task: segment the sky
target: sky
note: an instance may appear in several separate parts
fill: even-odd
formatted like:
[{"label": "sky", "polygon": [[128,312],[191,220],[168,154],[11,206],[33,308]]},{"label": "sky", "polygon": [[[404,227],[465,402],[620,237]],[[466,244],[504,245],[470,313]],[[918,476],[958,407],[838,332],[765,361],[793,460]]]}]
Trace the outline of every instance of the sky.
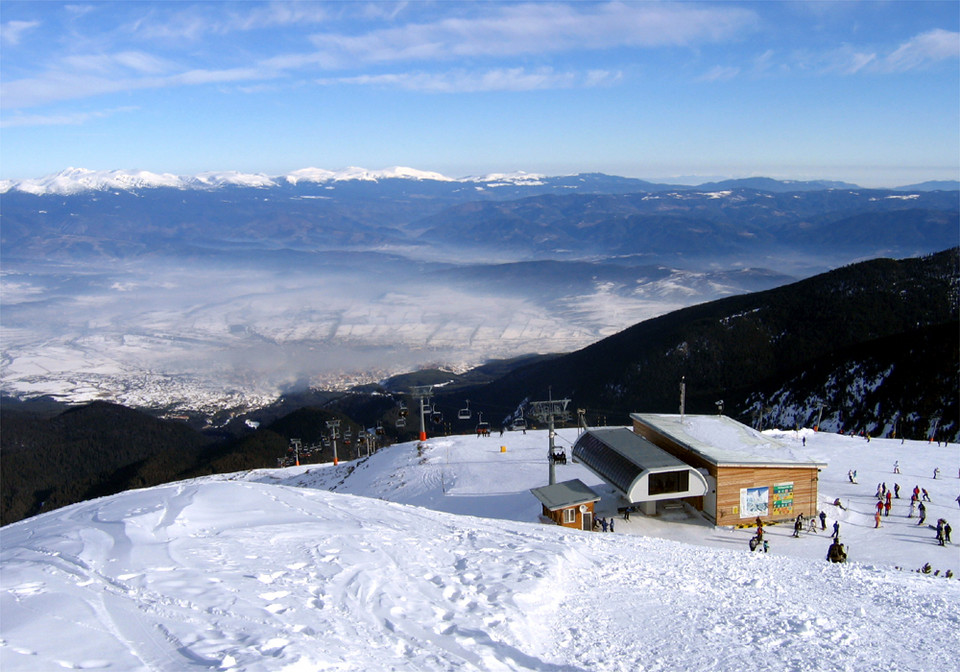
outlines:
[{"label": "sky", "polygon": [[682,176],[737,177],[763,175],[786,179],[840,179],[868,186],[893,186],[960,176],[960,13],[955,2],[346,2],[4,2],[0,3],[0,179],[40,177],[69,167],[144,170],[182,175],[228,170],[279,175],[305,167],[377,169],[400,165],[460,177],[521,170],[552,175],[598,172],[651,179]]}]

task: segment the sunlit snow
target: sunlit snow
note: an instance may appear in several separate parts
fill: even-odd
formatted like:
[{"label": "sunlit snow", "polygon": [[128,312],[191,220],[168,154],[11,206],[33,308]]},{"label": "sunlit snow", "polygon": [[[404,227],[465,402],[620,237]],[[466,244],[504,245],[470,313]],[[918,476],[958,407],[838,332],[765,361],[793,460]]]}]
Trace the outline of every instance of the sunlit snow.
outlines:
[{"label": "sunlit snow", "polygon": [[[615,533],[576,532],[538,522],[539,505],[528,489],[547,483],[546,432],[430,438],[422,451],[415,443],[399,444],[360,460],[202,478],[82,503],[2,528],[0,666],[5,672],[65,669],[172,670],[195,669],[280,670],[803,670],[955,670],[960,612],[960,582],[942,575],[960,569],[957,546],[938,547],[932,529],[906,517],[906,499],[898,500],[879,530],[872,517],[875,483],[900,481],[902,498],[917,484],[931,492],[926,521],[957,519],[958,446],[845,437],[805,430],[773,434],[812,459],[828,463],[821,476],[820,498],[829,529],[792,538],[791,525],[769,526],[770,553],[749,553],[750,528],[714,527],[686,509],[616,520]],[[598,479],[573,462],[558,467],[559,479],[580,478],[603,493],[597,515],[612,518],[619,503]],[[836,566],[824,560],[832,522],[838,520],[852,562]],[[568,449],[577,431],[559,430],[558,444]],[[928,561],[940,576],[912,572]],[[859,485],[850,484],[846,473],[858,468]],[[902,474],[891,472],[898,458]]]}]

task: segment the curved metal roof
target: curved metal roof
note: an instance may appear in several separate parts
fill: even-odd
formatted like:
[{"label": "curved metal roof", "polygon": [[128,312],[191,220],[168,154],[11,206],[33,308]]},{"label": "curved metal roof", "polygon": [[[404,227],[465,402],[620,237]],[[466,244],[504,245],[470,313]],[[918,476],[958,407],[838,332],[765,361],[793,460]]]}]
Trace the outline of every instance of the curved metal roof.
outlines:
[{"label": "curved metal roof", "polygon": [[673,493],[674,496],[702,495],[706,490],[706,481],[697,470],[627,428],[588,429],[575,443],[573,449],[573,458],[581,463],[623,494],[630,502],[650,499],[644,479],[652,473],[676,471],[688,471],[692,476],[694,483],[690,491]]}]

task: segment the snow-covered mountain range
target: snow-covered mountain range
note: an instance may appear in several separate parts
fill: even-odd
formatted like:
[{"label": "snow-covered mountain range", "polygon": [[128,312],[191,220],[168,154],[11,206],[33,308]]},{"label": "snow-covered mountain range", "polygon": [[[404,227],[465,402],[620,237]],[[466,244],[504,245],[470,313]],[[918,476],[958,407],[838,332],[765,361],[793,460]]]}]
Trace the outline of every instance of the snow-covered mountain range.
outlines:
[{"label": "snow-covered mountain range", "polygon": [[278,176],[224,172],[187,177],[138,171],[69,170],[37,180],[5,181],[0,188],[3,216],[0,245],[2,303],[0,388],[17,396],[51,394],[74,401],[104,398],[136,405],[169,406],[258,405],[296,384],[343,386],[436,364],[460,370],[491,358],[575,350],[645,319],[723,296],[765,289],[868,257],[925,255],[957,245],[957,192],[866,190],[836,183],[735,180],[692,188],[599,174],[561,176],[509,173],[455,179],[409,168],[328,170],[309,168]]},{"label": "snow-covered mountain range", "polygon": [[335,171],[311,167],[297,170],[278,176],[271,176],[261,173],[243,173],[235,171],[205,172],[192,176],[185,176],[139,170],[92,170],[72,167],[45,177],[10,180],[0,180],[0,194],[13,190],[34,194],[75,194],[88,191],[148,189],[152,188],[205,189],[232,186],[261,188],[308,183],[320,184],[353,181],[375,182],[394,179],[425,181],[471,183],[492,187],[506,185],[541,185],[545,176],[521,171],[452,179],[440,173],[399,166],[377,170],[353,167]]},{"label": "snow-covered mountain range", "polygon": [[[960,581],[944,574],[960,570],[956,545],[937,546],[932,529],[907,517],[907,500],[898,499],[878,530],[873,523],[874,483],[898,481],[905,494],[916,484],[930,492],[926,520],[957,520],[958,446],[841,436],[808,430],[771,433],[826,466],[820,474],[819,497],[828,527],[793,538],[791,525],[768,525],[769,554],[748,552],[752,528],[712,527],[689,508],[660,509],[656,516],[619,517],[616,498],[591,472],[572,462],[558,468],[560,479],[579,478],[602,493],[596,515],[617,521],[614,533],[572,531],[538,522],[539,504],[528,490],[547,482],[546,431],[513,432],[502,438],[448,437],[392,446],[360,460],[216,476],[133,491],[66,507],[2,528],[0,604],[0,666],[6,672],[66,669],[118,669],[130,672],[171,672],[188,669],[290,672],[313,670],[443,672],[453,670],[622,671],[729,670],[813,671],[954,670],[960,616]],[[846,565],[825,562],[830,530],[836,520],[850,557]],[[577,431],[560,429],[556,444],[568,449]],[[846,479],[849,469],[858,469],[859,486]],[[930,575],[914,572],[929,562]]]}]

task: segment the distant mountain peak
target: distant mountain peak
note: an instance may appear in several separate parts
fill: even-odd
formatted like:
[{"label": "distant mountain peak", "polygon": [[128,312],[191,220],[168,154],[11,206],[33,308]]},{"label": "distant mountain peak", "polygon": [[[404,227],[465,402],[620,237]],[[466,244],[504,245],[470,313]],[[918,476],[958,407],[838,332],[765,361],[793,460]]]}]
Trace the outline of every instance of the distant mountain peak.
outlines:
[{"label": "distant mountain peak", "polygon": [[168,173],[160,174],[142,170],[112,170],[98,171],[72,167],[45,177],[0,181],[0,194],[14,190],[37,195],[48,194],[69,195],[89,191],[102,191],[113,190],[130,191],[152,188],[206,189],[230,186],[261,188],[277,187],[284,183],[292,185],[307,183],[322,184],[353,181],[376,182],[387,180],[400,180],[473,183],[491,187],[510,185],[515,186],[542,186],[547,176],[520,171],[462,178],[453,178],[434,171],[425,171],[403,166],[395,166],[377,170],[353,166],[336,171],[313,167],[304,168],[278,176],[271,176],[261,173],[244,173],[236,171],[210,171],[191,176],[180,176]]}]

